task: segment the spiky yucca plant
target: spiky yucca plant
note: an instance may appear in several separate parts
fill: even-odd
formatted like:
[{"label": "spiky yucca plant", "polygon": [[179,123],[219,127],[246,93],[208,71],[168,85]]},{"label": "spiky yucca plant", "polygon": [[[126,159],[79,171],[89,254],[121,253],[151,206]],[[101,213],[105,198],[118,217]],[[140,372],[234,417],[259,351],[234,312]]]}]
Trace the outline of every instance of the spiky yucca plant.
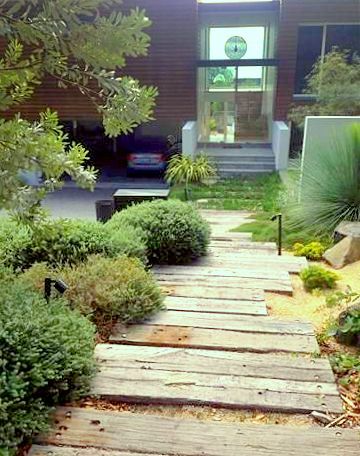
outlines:
[{"label": "spiky yucca plant", "polygon": [[170,159],[168,168],[165,175],[166,179],[169,183],[180,184],[184,184],[185,199],[190,200],[189,183],[201,183],[208,179],[217,175],[217,170],[206,155],[201,154],[194,159],[189,156],[183,155],[177,155]]},{"label": "spiky yucca plant", "polygon": [[304,162],[296,201],[289,204],[289,217],[293,226],[304,229],[311,229],[316,232],[327,232],[334,229],[341,221],[360,221],[360,124],[353,124],[343,139],[335,138],[331,148],[319,148],[311,159]]}]

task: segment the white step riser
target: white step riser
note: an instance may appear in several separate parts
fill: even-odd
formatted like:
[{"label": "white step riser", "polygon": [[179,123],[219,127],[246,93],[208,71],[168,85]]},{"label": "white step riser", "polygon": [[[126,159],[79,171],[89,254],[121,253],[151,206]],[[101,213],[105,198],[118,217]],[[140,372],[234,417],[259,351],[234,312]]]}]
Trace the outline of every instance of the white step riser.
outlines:
[{"label": "white step riser", "polygon": [[260,156],[256,157],[250,156],[243,156],[233,157],[223,156],[219,156],[217,157],[211,157],[211,160],[217,163],[233,163],[254,162],[262,162],[273,163],[276,161],[275,160],[274,156]]},{"label": "white step riser", "polygon": [[269,174],[275,171],[275,169],[237,169],[235,170],[230,170],[232,171],[226,170],[219,170],[218,172],[220,176],[225,178],[230,177],[245,176],[243,177],[249,176],[253,176],[260,175]]}]

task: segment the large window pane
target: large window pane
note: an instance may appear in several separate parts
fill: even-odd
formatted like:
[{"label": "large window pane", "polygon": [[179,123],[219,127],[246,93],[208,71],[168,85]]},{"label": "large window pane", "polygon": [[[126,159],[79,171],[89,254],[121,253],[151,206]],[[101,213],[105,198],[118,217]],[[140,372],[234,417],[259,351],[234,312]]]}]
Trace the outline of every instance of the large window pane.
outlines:
[{"label": "large window pane", "polygon": [[355,53],[360,54],[360,25],[327,25],[326,43],[325,52],[329,52],[335,46],[341,49],[350,51],[351,57]]},{"label": "large window pane", "polygon": [[299,28],[296,74],[295,85],[295,94],[301,94],[306,86],[305,78],[311,71],[314,64],[321,54],[323,31],[323,26],[304,26]]},{"label": "large window pane", "polygon": [[236,67],[210,67],[206,69],[206,84],[207,90],[214,91],[234,91],[236,87]]}]

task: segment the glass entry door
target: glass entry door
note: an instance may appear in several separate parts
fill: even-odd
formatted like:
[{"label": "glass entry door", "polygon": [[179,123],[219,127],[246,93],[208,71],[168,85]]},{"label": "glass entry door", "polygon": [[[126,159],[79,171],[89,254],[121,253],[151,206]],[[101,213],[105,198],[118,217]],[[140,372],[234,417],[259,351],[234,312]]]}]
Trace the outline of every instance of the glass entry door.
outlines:
[{"label": "glass entry door", "polygon": [[[249,66],[237,65],[224,67],[214,66],[206,66],[198,69],[198,118],[200,126],[200,138],[202,142],[215,143],[269,142],[270,138],[276,71],[274,67],[264,66]],[[252,27],[230,27],[210,28],[208,32],[208,49],[209,63],[229,60],[229,66],[232,60],[237,62],[242,59],[256,59],[261,62],[266,54],[266,28],[258,26]]]}]

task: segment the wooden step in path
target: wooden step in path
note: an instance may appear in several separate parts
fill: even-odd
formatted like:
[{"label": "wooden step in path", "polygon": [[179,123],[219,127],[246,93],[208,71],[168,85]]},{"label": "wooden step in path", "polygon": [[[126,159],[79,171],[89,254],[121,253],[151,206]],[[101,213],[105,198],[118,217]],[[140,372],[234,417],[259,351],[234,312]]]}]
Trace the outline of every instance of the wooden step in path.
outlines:
[{"label": "wooden step in path", "polygon": [[[271,292],[275,292],[292,295],[293,290],[290,277],[279,279],[252,278],[212,277],[194,275],[191,279],[192,287],[221,288],[225,294],[227,293],[226,289],[233,290],[233,293],[229,292],[229,299],[234,299],[233,296],[241,296],[242,289],[257,290]],[[188,275],[169,275],[155,274],[160,286],[168,288],[177,287],[188,287],[190,279]],[[198,292],[194,291],[197,297]]]},{"label": "wooden step in path", "polygon": [[167,296],[165,300],[165,304],[168,310],[183,312],[194,312],[210,314],[210,313],[229,314],[262,315],[266,316],[267,312],[265,300],[232,300],[201,298],[187,297]]},{"label": "wooden step in path", "polygon": [[276,425],[248,425],[163,417],[157,416],[73,408],[59,408],[55,416],[56,424],[48,435],[43,438],[40,445],[33,445],[29,456],[201,456],[307,456],[316,454],[330,456],[358,456],[359,435],[357,430],[292,427]]},{"label": "wooden step in path", "polygon": [[186,285],[190,278],[194,288],[198,285],[205,285],[211,287],[246,288],[285,293],[292,294],[293,290],[290,277],[288,272],[284,270],[266,269],[263,267],[257,269],[233,267],[229,268],[201,267],[203,266],[192,266],[155,267],[153,270],[159,282],[167,286],[174,284],[181,284]]},{"label": "wooden step in path", "polygon": [[211,240],[210,243],[210,248],[221,249],[225,251],[233,251],[235,254],[237,250],[252,250],[252,249],[268,251],[272,253],[276,254],[277,250],[276,244],[272,242],[261,242],[253,243],[250,239],[249,241],[243,240]]},{"label": "wooden step in path", "polygon": [[248,252],[242,253],[231,253],[218,251],[209,254],[195,261],[194,266],[222,268],[242,268],[254,270],[261,269],[286,271],[290,273],[298,273],[309,265],[307,261],[304,257],[295,257],[288,255],[279,256],[271,255],[263,255],[261,254],[255,255]]},{"label": "wooden step in path", "polygon": [[265,355],[250,355],[246,353],[227,353],[222,351],[184,350],[169,348],[119,346],[101,344],[97,348],[96,353],[101,369],[92,386],[93,393],[108,398],[128,402],[172,404],[203,404],[220,407],[254,409],[274,411],[307,413],[314,410],[338,413],[342,410],[341,403],[329,364],[325,361],[306,358],[297,359],[287,355],[278,356],[272,355],[266,359]]},{"label": "wooden step in path", "polygon": [[305,323],[286,321],[280,321],[269,317],[233,315],[224,314],[168,311],[160,313],[153,318],[142,323],[127,326],[120,324],[116,325],[110,339],[112,343],[151,346],[165,346],[242,352],[246,351],[264,353],[270,352],[317,353],[319,348],[311,326]]},{"label": "wooden step in path", "polygon": [[168,296],[183,297],[204,298],[213,299],[218,299],[226,301],[231,300],[237,300],[264,301],[265,298],[264,289],[238,288],[231,288],[220,286],[210,286],[209,283],[195,285],[190,283],[188,278],[185,283],[163,281],[165,282],[158,282]]}]

